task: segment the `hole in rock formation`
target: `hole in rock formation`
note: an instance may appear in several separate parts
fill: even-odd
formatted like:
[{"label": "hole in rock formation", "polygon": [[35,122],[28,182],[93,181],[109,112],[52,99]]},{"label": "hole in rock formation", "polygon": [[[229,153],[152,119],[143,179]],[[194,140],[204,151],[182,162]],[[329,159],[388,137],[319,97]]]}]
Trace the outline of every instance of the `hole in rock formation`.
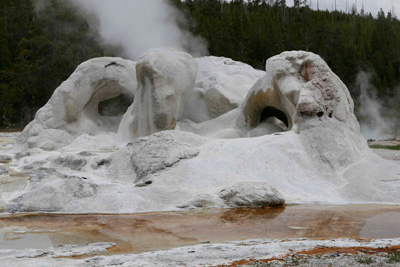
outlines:
[{"label": "hole in rock formation", "polygon": [[152,184],[152,181],[148,180],[150,181],[140,182],[142,183],[136,183],[136,187],[144,187]]},{"label": "hole in rock formation", "polygon": [[[283,127],[287,130],[289,126],[289,124],[288,119],[285,113],[274,107],[268,106],[266,107],[265,107],[261,113],[260,118],[260,123],[267,121],[267,122],[271,122],[278,125],[279,126],[283,126],[281,125],[282,123],[287,127]],[[271,118],[275,118],[280,121],[276,121],[271,120]]]},{"label": "hole in rock formation", "polygon": [[119,95],[119,96],[99,102],[98,109],[98,113],[102,116],[113,117],[120,116],[124,115],[131,104],[132,104],[133,100],[132,96],[130,96],[126,94]]},{"label": "hole in rock formation", "polygon": [[128,107],[132,102],[137,88],[136,69],[136,62],[119,58],[102,57],[88,60],[79,65],[71,76],[57,88],[52,96],[46,104],[36,113],[35,118],[24,130],[19,139],[18,142],[26,144],[30,147],[37,147],[48,150],[53,150],[64,146],[71,143],[75,138],[83,134],[87,134],[93,136],[102,133],[115,133],[117,132],[123,116]]},{"label": "hole in rock formation", "polygon": [[292,126],[291,107],[284,101],[282,101],[282,97],[278,91],[276,85],[264,89],[261,84],[256,83],[251,90],[253,91],[248,95],[243,106],[243,113],[246,125],[252,129],[246,134],[249,137],[254,137],[271,134],[278,132],[291,130]]},{"label": "hole in rock formation", "polygon": [[120,83],[118,80],[108,79],[103,79],[96,82],[93,87],[93,93],[90,99],[83,109],[83,113],[87,119],[93,123],[97,129],[98,132],[117,132],[122,117],[132,103],[133,101],[133,94],[129,94]]}]

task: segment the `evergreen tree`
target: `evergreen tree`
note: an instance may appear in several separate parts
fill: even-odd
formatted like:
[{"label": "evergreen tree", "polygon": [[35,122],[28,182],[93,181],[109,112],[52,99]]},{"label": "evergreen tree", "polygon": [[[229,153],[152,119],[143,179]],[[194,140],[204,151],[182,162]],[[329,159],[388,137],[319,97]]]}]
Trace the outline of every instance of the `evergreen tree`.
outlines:
[{"label": "evergreen tree", "polygon": [[[353,90],[358,71],[363,70],[373,73],[372,81],[380,99],[399,97],[400,71],[400,21],[390,13],[380,10],[375,18],[363,9],[359,13],[353,8],[348,12],[311,10],[305,0],[294,0],[294,7],[288,7],[285,0],[184,0],[170,0],[172,4],[181,10],[185,18],[181,26],[202,37],[208,41],[210,55],[227,57],[247,63],[256,68],[263,69],[268,58],[287,50],[306,50],[319,54],[350,89],[353,96],[357,96],[357,90]],[[32,120],[37,109],[44,105],[57,87],[72,73],[78,64],[90,58],[108,55],[118,55],[118,48],[100,46],[101,41],[99,36],[89,31],[88,18],[79,12],[74,6],[63,0],[45,0],[41,9],[35,10],[33,0],[1,0],[0,10],[0,127],[5,127],[11,124],[22,126]],[[400,111],[400,105],[391,102]]]}]

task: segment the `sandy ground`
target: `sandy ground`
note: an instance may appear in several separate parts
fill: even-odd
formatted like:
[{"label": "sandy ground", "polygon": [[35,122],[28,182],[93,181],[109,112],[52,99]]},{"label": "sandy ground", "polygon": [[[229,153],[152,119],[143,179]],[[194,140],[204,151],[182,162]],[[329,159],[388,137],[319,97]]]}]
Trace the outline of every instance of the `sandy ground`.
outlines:
[{"label": "sandy ground", "polygon": [[399,145],[400,143],[400,136],[391,136],[384,140],[368,140],[368,144],[371,145],[377,145],[392,146]]},{"label": "sandy ground", "polygon": [[[373,252],[378,253],[387,253],[391,251],[398,251],[400,244],[400,239],[362,240],[336,239],[330,240],[320,240],[299,239],[295,240],[251,240],[218,244],[206,244],[135,254],[126,254],[106,256],[100,255],[114,245],[110,243],[100,243],[77,246],[60,246],[48,249],[12,250],[0,250],[0,259],[2,266],[30,266],[34,267],[41,266],[76,266],[85,267],[94,266],[98,267],[107,266],[155,266],[160,267],[193,266],[236,266],[259,260],[268,260],[279,259],[288,262],[287,266],[299,265],[304,266],[329,266],[332,259],[336,259],[334,266],[358,266],[349,264],[357,261],[358,255],[349,257],[348,254]],[[315,257],[300,261],[301,256],[314,253]],[[318,255],[319,248],[327,253]],[[384,258],[386,254],[374,254],[380,257]],[[400,266],[396,263],[388,266]],[[258,266],[275,266],[273,265],[254,265]],[[383,258],[379,261],[386,261]]]},{"label": "sandy ground", "polygon": [[382,149],[373,149],[374,152],[383,158],[391,160],[400,161],[400,150],[396,150]]},{"label": "sandy ground", "polygon": [[223,266],[225,267],[231,267],[238,266],[242,267],[291,266],[306,266],[310,267],[329,266],[396,266],[400,265],[400,251],[398,246],[386,248],[364,248],[360,247],[352,248],[318,248],[308,251],[298,252],[300,253],[292,252],[285,256],[277,259],[241,261],[228,265]]},{"label": "sandy ground", "polygon": [[[370,266],[400,266],[400,263],[388,263],[388,253],[400,250],[400,238],[378,239],[334,239],[330,240],[292,239],[259,239],[231,242],[225,242],[212,244],[208,243],[181,247],[136,253],[125,253],[108,256],[108,252],[114,248],[116,244],[112,242],[105,242],[101,243],[91,242],[87,244],[73,245],[61,245],[38,249],[17,248],[13,249],[0,249],[0,266],[79,266],[83,267],[96,266],[204,266],[258,266],[339,266],[366,266],[362,261],[372,261]],[[400,160],[400,151],[376,149],[375,152],[385,158],[393,160]],[[1,133],[0,136],[10,138],[5,142],[0,144],[0,149],[7,150],[16,137],[17,133]],[[400,140],[394,140],[380,141],[374,144],[389,145],[398,145]],[[270,261],[278,258],[278,261],[264,263],[254,261],[257,260]],[[110,231],[105,227],[94,230],[101,232]],[[123,238],[124,229],[118,229]],[[229,225],[229,220],[225,223]]]},{"label": "sandy ground", "polygon": [[[400,161],[400,150],[380,149],[373,149],[373,151],[382,157],[386,159]],[[368,141],[368,145],[371,146],[375,145],[388,146],[395,146],[400,145],[400,136],[394,136],[386,140],[380,140]]]}]

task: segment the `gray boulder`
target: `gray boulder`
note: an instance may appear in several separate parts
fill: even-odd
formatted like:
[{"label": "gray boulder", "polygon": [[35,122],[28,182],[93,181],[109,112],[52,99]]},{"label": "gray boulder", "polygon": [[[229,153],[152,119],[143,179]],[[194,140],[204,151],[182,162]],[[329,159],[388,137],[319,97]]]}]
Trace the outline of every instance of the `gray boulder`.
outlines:
[{"label": "gray boulder", "polygon": [[220,198],[224,200],[226,205],[233,207],[256,207],[279,206],[284,205],[285,201],[278,191],[267,183],[257,182],[241,182],[243,183],[238,183],[221,190],[219,194]]},{"label": "gray boulder", "polygon": [[152,134],[151,136],[136,139],[127,145],[132,152],[131,157],[131,163],[137,175],[137,180],[144,179],[149,174],[154,173],[177,164],[180,160],[193,158],[199,154],[199,149],[191,145],[187,142],[181,141],[192,135],[192,134],[180,132],[178,135],[175,131],[174,135],[168,131]]},{"label": "gray boulder", "polygon": [[8,170],[2,167],[0,167],[0,175],[8,174]]},{"label": "gray boulder", "polygon": [[0,163],[8,163],[12,161],[12,158],[10,156],[4,155],[0,155]]},{"label": "gray boulder", "polygon": [[70,176],[65,178],[61,181],[57,181],[46,186],[42,186],[36,183],[31,190],[12,200],[6,210],[11,213],[20,212],[35,212],[39,211],[50,212],[60,211],[67,205],[75,200],[85,198],[93,197],[97,192],[97,185],[89,182],[83,177]]},{"label": "gray boulder", "polygon": [[86,159],[77,158],[71,155],[63,157],[61,157],[57,158],[55,161],[56,164],[68,167],[73,170],[77,170],[78,171],[82,169],[87,163]]}]

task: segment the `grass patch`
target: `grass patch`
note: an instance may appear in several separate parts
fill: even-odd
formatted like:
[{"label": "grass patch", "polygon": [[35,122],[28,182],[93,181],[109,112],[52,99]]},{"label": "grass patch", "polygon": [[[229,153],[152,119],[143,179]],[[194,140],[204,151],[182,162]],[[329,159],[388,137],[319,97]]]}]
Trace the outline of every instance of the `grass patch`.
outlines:
[{"label": "grass patch", "polygon": [[2,133],[15,132],[20,132],[24,129],[22,128],[14,128],[6,129],[0,128],[0,132]]},{"label": "grass patch", "polygon": [[396,150],[400,150],[400,145],[395,145],[391,146],[387,145],[371,145],[368,147],[375,149],[385,149]]},{"label": "grass patch", "polygon": [[390,263],[399,263],[400,261],[400,252],[390,252],[388,255],[388,257],[387,262]]},{"label": "grass patch", "polygon": [[356,257],[356,261],[359,263],[364,264],[370,264],[375,262],[375,259],[374,261],[373,257],[365,255],[366,256],[362,256]]},{"label": "grass patch", "polygon": [[286,266],[298,266],[298,265],[307,263],[308,259],[303,257],[296,256],[292,256],[284,259],[284,262]]},{"label": "grass patch", "polygon": [[256,267],[273,267],[276,265],[273,263],[269,262],[265,263],[260,261],[256,261],[249,263],[249,266]]}]

